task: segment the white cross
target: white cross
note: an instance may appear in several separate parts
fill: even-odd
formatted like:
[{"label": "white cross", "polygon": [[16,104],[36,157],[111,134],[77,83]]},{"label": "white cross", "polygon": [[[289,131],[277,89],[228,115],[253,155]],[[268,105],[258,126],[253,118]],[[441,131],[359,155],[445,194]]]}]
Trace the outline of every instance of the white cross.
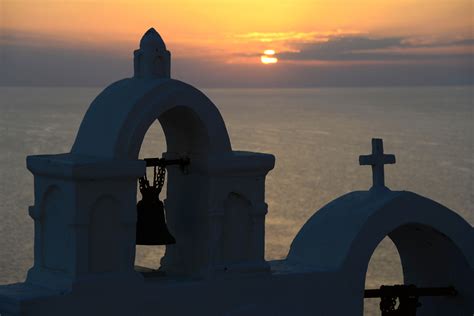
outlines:
[{"label": "white cross", "polygon": [[389,154],[384,154],[383,145],[383,140],[372,138],[372,155],[363,155],[359,156],[359,165],[372,165],[373,180],[373,184],[372,189],[377,188],[385,188],[384,177],[384,164],[393,164],[396,162],[395,155]]}]

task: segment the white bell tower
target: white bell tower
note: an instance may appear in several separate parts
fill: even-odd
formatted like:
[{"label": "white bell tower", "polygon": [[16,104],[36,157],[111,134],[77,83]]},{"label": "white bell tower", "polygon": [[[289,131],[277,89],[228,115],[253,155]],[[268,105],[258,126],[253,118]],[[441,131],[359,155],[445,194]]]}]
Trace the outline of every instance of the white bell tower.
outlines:
[{"label": "white bell tower", "polygon": [[266,154],[232,151],[224,121],[216,107],[203,93],[189,85],[170,78],[170,54],[160,36],[153,28],[145,33],[135,54],[135,74],[133,78],[121,80],[106,88],[94,101],[85,115],[71,152],[66,154],[33,156],[28,157],[28,167],[35,177],[35,203],[29,211],[35,222],[35,263],[28,276],[27,282],[54,288],[72,288],[77,282],[84,284],[110,278],[139,279],[140,275],[134,270],[137,178],[145,174],[145,162],[137,159],[141,144],[150,125],[157,119],[164,129],[168,149],[162,156],[167,159],[190,158],[190,163],[185,174],[178,166],[168,166],[168,183],[165,207],[169,229],[176,239],[176,244],[168,246],[160,268],[169,275],[192,275],[201,277],[224,271],[268,271],[268,265],[264,259],[264,220],[267,208],[264,198],[265,174],[274,167],[274,156]]}]

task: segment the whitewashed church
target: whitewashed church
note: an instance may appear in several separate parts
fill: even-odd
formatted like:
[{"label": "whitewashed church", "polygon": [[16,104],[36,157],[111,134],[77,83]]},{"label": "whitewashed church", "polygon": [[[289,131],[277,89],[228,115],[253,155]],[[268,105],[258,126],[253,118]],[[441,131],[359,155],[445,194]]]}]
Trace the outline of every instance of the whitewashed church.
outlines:
[{"label": "whitewashed church", "polygon": [[[362,315],[364,297],[380,297],[381,315],[474,315],[474,228],[453,211],[427,198],[408,191],[392,191],[384,185],[384,164],[395,163],[395,155],[384,154],[382,140],[372,139],[372,154],[360,157],[360,164],[372,166],[373,184],[371,190],[352,192],[335,199],[313,215],[294,238],[286,260],[266,261],[264,257],[266,204],[265,199],[265,176],[274,168],[275,158],[272,154],[236,151],[232,149],[225,123],[216,106],[202,92],[187,84],[170,78],[171,55],[160,36],[153,28],[146,32],[134,54],[134,76],[111,84],[93,101],[84,117],[70,153],[27,157],[27,166],[34,176],[35,202],[28,210],[35,227],[34,262],[24,282],[0,286],[0,315],[272,315]],[[365,279],[368,263],[377,245],[386,236],[390,237],[399,252],[403,268],[404,285],[365,290]],[[146,132],[155,119],[160,122],[166,137],[167,151],[159,158],[139,160],[138,155]],[[136,244],[167,244],[159,271],[134,266]],[[167,176],[167,198],[162,202],[158,197]],[[146,177],[146,169],[153,169],[153,180]],[[137,189],[143,198],[137,202]]]}]

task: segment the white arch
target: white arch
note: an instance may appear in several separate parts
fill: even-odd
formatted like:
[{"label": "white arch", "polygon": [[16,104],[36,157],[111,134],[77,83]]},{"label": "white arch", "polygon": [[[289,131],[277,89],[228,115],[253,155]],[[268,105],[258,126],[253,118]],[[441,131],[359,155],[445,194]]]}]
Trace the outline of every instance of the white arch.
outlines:
[{"label": "white arch", "polygon": [[435,309],[438,312],[457,311],[461,314],[473,310],[474,294],[474,230],[471,225],[451,210],[431,200],[410,192],[387,192],[383,194],[374,195],[369,192],[352,192],[333,201],[317,212],[302,228],[292,243],[288,257],[288,263],[300,265],[315,271],[337,271],[354,296],[355,309],[361,310],[366,271],[370,258],[378,244],[384,237],[389,236],[397,247],[402,263],[405,283],[421,286],[454,286],[460,294],[457,299],[449,300],[432,299],[428,298],[423,301],[423,308],[419,311],[418,315],[431,315]]},{"label": "white arch", "polygon": [[109,86],[93,101],[83,120],[71,151],[74,154],[110,158],[136,159],[145,134],[149,127],[156,119],[160,120],[166,137],[169,151],[180,150],[185,150],[193,152],[205,152],[209,154],[221,152],[231,152],[231,147],[229,137],[223,120],[217,108],[203,93],[188,84],[172,79],[160,79],[148,80],[135,78],[121,80]]}]

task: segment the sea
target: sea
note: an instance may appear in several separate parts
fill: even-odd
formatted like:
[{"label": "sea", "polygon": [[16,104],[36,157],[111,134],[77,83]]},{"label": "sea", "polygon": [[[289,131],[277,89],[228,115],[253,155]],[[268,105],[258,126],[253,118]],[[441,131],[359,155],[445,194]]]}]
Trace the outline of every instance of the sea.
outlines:
[{"label": "sea", "polygon": [[[359,155],[371,153],[371,138],[383,138],[385,152],[395,154],[397,163],[385,167],[386,185],[393,190],[409,190],[430,198],[457,212],[473,226],[474,222],[474,119],[473,86],[452,86],[446,87],[311,88],[305,89],[203,89],[220,111],[226,123],[233,149],[269,153],[276,156],[276,166],[266,177],[266,200],[269,210],[266,220],[266,260],[285,259],[294,237],[305,222],[319,209],[332,200],[350,191],[368,189],[371,185],[371,168],[358,163]],[[33,262],[33,222],[28,213],[28,206],[33,204],[33,176],[26,168],[25,158],[29,155],[69,152],[81,121],[89,105],[102,88],[66,87],[0,87],[0,284],[24,281],[26,272]],[[366,278],[366,288],[377,288],[382,284],[398,284],[403,282],[400,260],[393,243],[387,238],[381,242],[371,258]],[[140,153],[141,157],[159,156],[167,149],[160,124],[154,123],[147,134]],[[164,248],[138,246],[136,264],[157,268]],[[380,315],[377,299],[365,300],[365,315]]]}]

